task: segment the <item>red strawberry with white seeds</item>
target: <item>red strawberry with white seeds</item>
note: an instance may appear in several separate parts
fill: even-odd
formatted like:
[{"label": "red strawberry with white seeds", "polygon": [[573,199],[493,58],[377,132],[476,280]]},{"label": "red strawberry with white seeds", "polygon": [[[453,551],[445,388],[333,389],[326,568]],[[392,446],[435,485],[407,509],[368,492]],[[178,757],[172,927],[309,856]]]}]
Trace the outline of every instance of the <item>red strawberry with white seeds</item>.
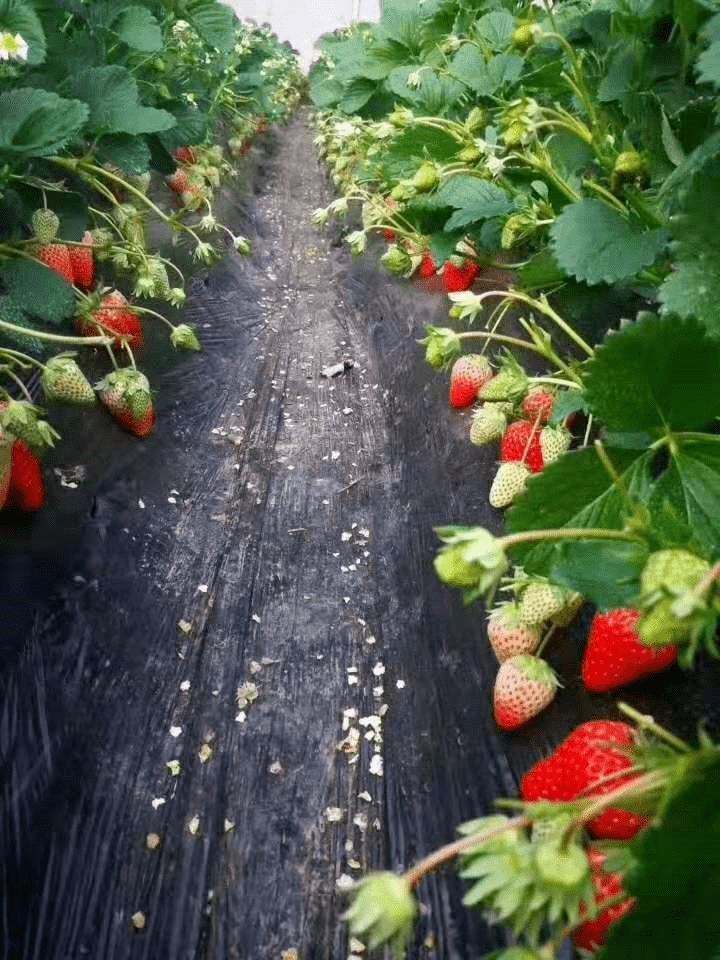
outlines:
[{"label": "red strawberry with white seeds", "polygon": [[522,727],[536,716],[552,702],[559,684],[556,675],[545,661],[529,654],[521,654],[512,657],[502,663],[497,675],[494,688],[494,714],[497,725],[508,732]]},{"label": "red strawberry with white seeds", "polygon": [[23,441],[18,439],[12,445],[12,462],[7,495],[5,506],[11,508],[18,509],[24,512],[35,513],[40,509],[44,501],[45,493],[45,488],[39,459],[34,455]]},{"label": "red strawberry with white seeds", "polygon": [[125,297],[119,291],[114,290],[103,299],[98,308],[86,316],[80,316],[76,318],[76,325],[80,333],[85,336],[95,336],[104,334],[115,337],[114,344],[116,350],[122,346],[122,342],[126,341],[132,350],[137,350],[143,345],[144,337],[142,326],[138,315],[131,310]]},{"label": "red strawberry with white seeds", "polygon": [[517,420],[509,425],[503,437],[500,455],[501,462],[524,462],[533,473],[538,473],[543,469],[544,461],[540,441],[540,433],[536,424],[523,420]]},{"label": "red strawberry with white seeds", "polygon": [[[582,797],[595,797],[603,795],[637,778],[637,773],[623,775],[622,771],[628,770],[634,765],[631,757],[625,751],[635,743],[635,731],[629,724],[612,721],[590,721],[573,730],[549,757],[535,765],[523,778],[521,785],[521,798],[527,802],[543,800],[568,801]],[[642,817],[618,808],[610,808],[587,823],[588,831],[598,839],[628,840],[633,838],[648,822]]]},{"label": "red strawberry with white seeds", "polygon": [[446,261],[443,270],[443,279],[447,292],[457,292],[469,290],[479,275],[480,271],[479,265],[471,260],[465,260],[459,265],[455,264],[452,259]]},{"label": "red strawberry with white seeds", "polygon": [[472,405],[476,401],[478,390],[493,374],[488,360],[482,355],[465,355],[458,358],[452,366],[450,378],[449,397],[450,405],[455,409],[463,409]]},{"label": "red strawberry with white seeds", "polygon": [[632,683],[646,676],[666,669],[677,660],[677,647],[671,646],[657,648],[648,646],[641,642],[634,628],[642,615],[637,610],[620,608],[604,614],[596,614],[591,625],[582,665],[582,676],[585,687],[590,692],[603,693]]},{"label": "red strawberry with white seeds", "polygon": [[490,643],[497,658],[501,662],[519,654],[531,654],[536,650],[540,642],[542,631],[540,625],[532,626],[521,623],[519,606],[511,601],[497,606],[490,613],[487,630]]},{"label": "red strawberry with white seeds", "polygon": [[95,267],[93,251],[94,239],[90,232],[86,231],[83,237],[82,246],[72,245],[68,247],[75,285],[83,290],[89,290],[94,287]]},{"label": "red strawberry with white seeds", "polygon": [[139,437],[145,437],[149,435],[155,423],[155,416],[149,383],[143,373],[131,368],[112,371],[96,385],[101,402],[122,425]]},{"label": "red strawberry with white seeds", "polygon": [[437,267],[430,253],[429,252],[425,252],[421,263],[418,269],[418,276],[421,278],[426,279],[434,275],[437,271]]},{"label": "red strawberry with white seeds", "polygon": [[[587,849],[597,914],[593,919],[587,920],[572,931],[572,938],[577,948],[593,952],[605,944],[608,928],[623,916],[633,907],[636,901],[633,897],[629,897],[603,910],[603,905],[625,893],[622,877],[619,873],[606,871],[603,867],[608,857],[591,847]],[[584,906],[581,910],[582,914],[588,914]]]},{"label": "red strawberry with white seeds", "polygon": [[524,416],[533,421],[539,417],[540,423],[546,424],[551,416],[555,400],[555,395],[541,387],[535,387],[529,391],[523,400],[521,406],[521,411]]}]

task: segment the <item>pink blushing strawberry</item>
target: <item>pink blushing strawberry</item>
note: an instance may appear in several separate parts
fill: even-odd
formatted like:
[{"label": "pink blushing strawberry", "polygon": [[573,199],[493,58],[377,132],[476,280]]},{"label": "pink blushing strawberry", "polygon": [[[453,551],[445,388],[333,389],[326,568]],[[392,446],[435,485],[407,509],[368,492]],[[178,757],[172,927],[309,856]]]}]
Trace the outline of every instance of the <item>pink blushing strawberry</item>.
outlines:
[{"label": "pink blushing strawberry", "polygon": [[559,684],[556,675],[545,661],[529,654],[519,654],[505,661],[501,665],[496,678],[494,689],[494,715],[499,728],[508,731],[515,730],[527,724],[552,702]]},{"label": "pink blushing strawberry", "polygon": [[555,400],[555,396],[553,394],[541,387],[537,387],[530,390],[523,400],[521,406],[521,411],[524,416],[533,421],[538,417],[542,424],[547,423],[552,413]]},{"label": "pink blushing strawberry", "polygon": [[519,654],[531,654],[536,650],[540,642],[542,631],[541,625],[530,626],[523,623],[520,618],[520,609],[518,603],[508,602],[497,606],[491,611],[488,622],[488,638],[497,658],[501,662]]}]

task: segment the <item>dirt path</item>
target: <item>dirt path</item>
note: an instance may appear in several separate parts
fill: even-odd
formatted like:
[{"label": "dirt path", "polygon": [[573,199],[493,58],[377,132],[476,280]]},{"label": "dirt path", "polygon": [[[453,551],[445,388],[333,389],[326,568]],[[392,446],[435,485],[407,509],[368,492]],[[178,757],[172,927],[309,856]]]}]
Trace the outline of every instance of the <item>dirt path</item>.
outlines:
[{"label": "dirt path", "polygon": [[[265,151],[258,198],[227,195],[224,220],[255,235],[256,253],[247,261],[233,255],[196,282],[186,318],[199,326],[206,350],[198,358],[169,358],[160,340],[149,345],[146,366],[156,368],[158,431],[144,444],[119,432],[100,410],[65,422],[74,431],[49,464],[50,504],[27,531],[5,531],[0,736],[0,759],[8,788],[2,792],[2,960],[283,960],[343,960],[350,952],[339,916],[346,904],[341,886],[370,866],[401,867],[453,837],[454,824],[490,810],[494,796],[514,790],[518,774],[592,708],[577,690],[522,740],[497,734],[488,703],[495,670],[477,610],[468,610],[433,575],[434,525],[455,521],[496,522],[486,504],[494,451],[476,451],[465,440],[466,420],[446,411],[444,381],[426,368],[416,342],[426,322],[445,320],[444,299],[387,279],[369,259],[356,262],[308,223],[311,211],[330,199],[302,117],[278,134]],[[439,876],[426,882],[417,957],[474,960],[497,943],[479,922],[465,917],[456,880]],[[80,465],[85,470],[76,489],[53,471]],[[342,374],[324,377],[325,367],[346,363]],[[134,930],[130,918],[140,911],[145,929]]]}]

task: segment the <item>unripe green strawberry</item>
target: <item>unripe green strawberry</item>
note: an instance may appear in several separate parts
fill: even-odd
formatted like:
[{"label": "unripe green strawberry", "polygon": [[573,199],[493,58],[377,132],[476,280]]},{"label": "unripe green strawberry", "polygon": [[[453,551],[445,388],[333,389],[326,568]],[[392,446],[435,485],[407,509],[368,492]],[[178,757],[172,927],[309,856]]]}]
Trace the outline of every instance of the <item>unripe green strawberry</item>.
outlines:
[{"label": "unripe green strawberry", "polygon": [[478,133],[481,130],[487,125],[487,113],[481,108],[475,105],[471,110],[466,119],[464,124],[467,130],[472,134]]},{"label": "unripe green strawberry", "polygon": [[459,159],[464,163],[474,163],[482,158],[482,153],[476,145],[472,144],[468,144],[461,149],[458,154]]},{"label": "unripe green strawberry", "polygon": [[664,549],[651,554],[641,574],[641,593],[647,595],[659,591],[677,595],[694,588],[710,568],[707,562],[694,554],[682,549]]},{"label": "unripe green strawberry", "polygon": [[439,181],[439,177],[438,172],[434,164],[427,162],[422,164],[413,176],[410,181],[413,187],[419,192],[427,192],[435,188]]},{"label": "unripe green strawberry", "polygon": [[399,183],[391,190],[390,197],[396,201],[406,201],[412,199],[417,193],[417,189],[408,182],[403,181]]},{"label": "unripe green strawberry", "polygon": [[527,391],[527,376],[520,366],[514,362],[502,367],[496,375],[485,383],[479,392],[479,399],[485,400],[515,401]]},{"label": "unripe green strawberry", "polygon": [[522,622],[529,625],[540,624],[554,616],[564,609],[568,598],[566,592],[548,582],[539,582],[531,582],[523,591],[520,601],[520,614]]},{"label": "unripe green strawberry", "polygon": [[494,713],[497,724],[504,730],[511,731],[519,728],[531,720],[552,702],[559,684],[556,675],[548,664],[540,658],[527,654],[521,654],[510,658],[502,663],[497,675],[494,688]]},{"label": "unripe green strawberry", "polygon": [[572,439],[570,432],[562,426],[553,427],[547,426],[540,431],[540,444],[544,465],[548,465],[558,459],[569,449]]},{"label": "unripe green strawberry", "polygon": [[68,356],[61,356],[52,357],[45,366],[42,375],[42,381],[44,392],[49,399],[80,405],[91,405],[95,403],[95,394],[91,385],[75,360]]},{"label": "unripe green strawberry", "polygon": [[611,177],[611,187],[614,192],[623,182],[633,182],[642,188],[649,182],[649,166],[645,157],[637,151],[629,150],[620,153],[615,162]]},{"label": "unripe green strawberry", "polygon": [[173,328],[170,339],[173,347],[186,350],[198,351],[202,348],[194,331],[188,324],[180,324]]},{"label": "unripe green strawberry", "polygon": [[409,254],[397,244],[392,244],[381,258],[381,263],[391,272],[396,275],[405,277],[410,275],[414,268],[413,262]]},{"label": "unripe green strawberry", "polygon": [[527,21],[520,21],[512,35],[512,45],[523,52],[535,43],[535,28],[533,24]]},{"label": "unripe green strawberry", "polygon": [[522,622],[520,616],[520,606],[515,602],[507,602],[494,607],[490,613],[487,630],[490,643],[497,658],[501,662],[519,654],[531,654],[536,650],[540,642],[542,632],[542,628],[540,624],[530,626]]},{"label": "unripe green strawberry", "polygon": [[462,588],[470,588],[477,587],[481,577],[486,572],[482,564],[467,561],[464,557],[465,545],[451,545],[438,552],[434,559],[434,567],[437,575],[442,581],[450,586]]},{"label": "unripe green strawberry", "polygon": [[507,416],[492,403],[485,403],[478,409],[473,418],[470,430],[470,441],[475,445],[484,445],[500,438],[505,431],[507,424]]},{"label": "unripe green strawberry", "polygon": [[523,463],[519,462],[500,463],[489,493],[489,502],[491,506],[501,509],[510,505],[524,491],[530,472],[529,468]]},{"label": "unripe green strawberry", "polygon": [[41,208],[33,212],[31,220],[35,236],[38,242],[43,245],[51,243],[56,236],[59,228],[59,219],[55,213],[51,210],[46,208]]},{"label": "unripe green strawberry", "polygon": [[687,642],[690,638],[694,624],[693,619],[683,619],[677,616],[672,609],[674,601],[668,597],[661,600],[653,605],[651,609],[646,612],[636,626],[636,631],[642,643],[650,647],[660,647],[673,646]]},{"label": "unripe green strawberry", "polygon": [[35,451],[41,451],[47,446],[53,446],[55,439],[59,438],[59,434],[45,420],[39,419],[40,409],[27,401],[18,401],[13,400],[3,403],[0,413],[0,425],[3,430],[24,441],[27,446]]},{"label": "unripe green strawberry", "polygon": [[167,270],[162,260],[156,257],[152,257],[147,262],[147,267],[148,273],[153,282],[153,287],[152,292],[154,296],[163,299],[168,299],[170,292],[170,287]]}]

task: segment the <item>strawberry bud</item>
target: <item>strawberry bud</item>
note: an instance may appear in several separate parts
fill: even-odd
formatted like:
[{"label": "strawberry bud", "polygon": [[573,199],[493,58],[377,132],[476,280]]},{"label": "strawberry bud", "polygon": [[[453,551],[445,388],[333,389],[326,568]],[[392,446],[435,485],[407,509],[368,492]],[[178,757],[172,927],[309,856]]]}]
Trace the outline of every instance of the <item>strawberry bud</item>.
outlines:
[{"label": "strawberry bud", "polygon": [[201,345],[193,329],[188,324],[180,324],[173,329],[170,338],[173,347],[185,350],[196,351],[201,350]]}]

